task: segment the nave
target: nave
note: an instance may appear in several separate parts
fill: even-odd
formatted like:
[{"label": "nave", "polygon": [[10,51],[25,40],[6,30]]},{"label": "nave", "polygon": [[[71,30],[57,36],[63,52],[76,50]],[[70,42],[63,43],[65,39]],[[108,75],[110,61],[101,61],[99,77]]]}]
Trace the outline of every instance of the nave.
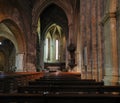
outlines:
[{"label": "nave", "polygon": [[120,32],[120,0],[0,0],[0,103],[59,103],[63,102],[70,103],[100,103],[104,102],[115,103],[119,103],[120,99]]}]

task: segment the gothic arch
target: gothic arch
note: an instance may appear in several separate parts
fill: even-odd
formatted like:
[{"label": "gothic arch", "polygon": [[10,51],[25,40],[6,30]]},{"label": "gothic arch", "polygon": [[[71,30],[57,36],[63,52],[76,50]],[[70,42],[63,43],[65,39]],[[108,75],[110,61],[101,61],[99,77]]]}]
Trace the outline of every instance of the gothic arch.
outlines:
[{"label": "gothic arch", "polygon": [[[5,19],[1,20],[0,24],[4,26],[2,31],[1,29],[0,32],[0,37],[3,37],[11,41],[14,45],[16,51],[16,55],[15,53],[16,57],[15,61],[16,59],[15,63],[16,62],[15,64],[17,68],[18,69],[21,69],[21,71],[24,71],[24,65],[25,67],[24,61],[26,56],[25,55],[26,51],[26,47],[24,35],[23,34],[19,28],[19,27],[14,21],[14,20],[3,18]],[[19,64],[19,59],[22,58],[20,61],[22,64],[23,65]],[[20,70],[18,70],[16,70],[18,71]]]},{"label": "gothic arch", "polygon": [[[41,20],[40,24],[41,22],[41,31],[40,36],[41,34],[41,38],[43,41],[45,37],[45,33],[49,27],[50,26],[53,24],[57,24],[57,25],[61,26],[61,27],[63,30],[65,34],[66,39],[68,39],[69,34],[68,31],[68,19],[63,9],[54,3],[50,3],[52,4],[47,5],[46,9],[45,7],[44,9],[39,16],[41,17],[39,17]],[[56,13],[60,12],[59,13],[59,14]]]},{"label": "gothic arch", "polygon": [[33,22],[32,23],[33,29],[34,31],[37,27],[37,23],[40,15],[42,13],[45,8],[52,4],[54,4],[60,7],[65,13],[67,17],[68,21],[68,25],[71,24],[71,18],[73,17],[69,16],[72,14],[72,9],[71,5],[67,6],[65,5],[69,3],[65,1],[65,2],[60,1],[62,0],[50,0],[49,2],[45,0],[44,1],[40,1],[36,2],[36,3],[33,8],[32,15],[33,15],[32,18],[33,16],[32,20]]}]

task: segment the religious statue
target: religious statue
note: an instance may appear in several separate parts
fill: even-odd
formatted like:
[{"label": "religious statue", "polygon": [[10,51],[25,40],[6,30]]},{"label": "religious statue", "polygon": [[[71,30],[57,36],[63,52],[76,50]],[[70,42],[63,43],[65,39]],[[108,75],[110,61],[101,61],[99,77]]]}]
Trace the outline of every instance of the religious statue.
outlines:
[{"label": "religious statue", "polygon": [[75,61],[75,54],[76,46],[71,42],[68,46],[67,48],[70,54],[70,60],[68,65],[70,66],[71,70],[76,66]]}]

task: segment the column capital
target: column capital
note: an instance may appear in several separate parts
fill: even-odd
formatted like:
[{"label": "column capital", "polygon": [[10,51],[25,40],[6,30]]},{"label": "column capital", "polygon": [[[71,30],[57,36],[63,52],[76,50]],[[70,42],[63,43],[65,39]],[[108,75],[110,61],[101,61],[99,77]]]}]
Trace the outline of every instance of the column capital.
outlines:
[{"label": "column capital", "polygon": [[101,24],[104,26],[107,21],[111,19],[116,19],[116,12],[107,12],[103,18],[102,19],[100,23]]}]

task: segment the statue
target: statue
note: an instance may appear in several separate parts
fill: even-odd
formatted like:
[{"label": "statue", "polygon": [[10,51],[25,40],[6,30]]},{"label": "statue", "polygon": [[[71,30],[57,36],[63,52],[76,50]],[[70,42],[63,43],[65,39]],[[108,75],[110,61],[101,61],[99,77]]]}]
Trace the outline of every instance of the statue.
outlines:
[{"label": "statue", "polygon": [[76,48],[74,44],[71,42],[68,46],[67,48],[70,54],[70,60],[68,65],[70,66],[71,70],[76,66],[75,61],[75,52]]}]

